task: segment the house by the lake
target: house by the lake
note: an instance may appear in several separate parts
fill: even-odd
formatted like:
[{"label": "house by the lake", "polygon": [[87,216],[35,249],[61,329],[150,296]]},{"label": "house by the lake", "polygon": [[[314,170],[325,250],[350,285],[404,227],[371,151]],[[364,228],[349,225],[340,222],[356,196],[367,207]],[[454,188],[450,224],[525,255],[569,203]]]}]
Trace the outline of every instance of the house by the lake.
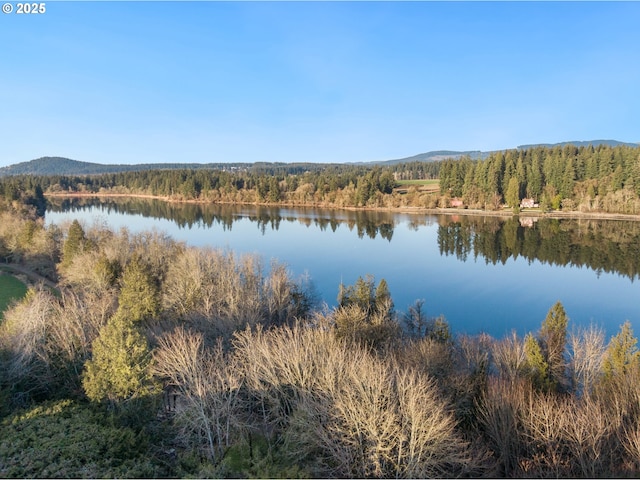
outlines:
[{"label": "house by the lake", "polygon": [[533,198],[525,198],[521,200],[520,208],[538,208],[539,204],[535,202]]}]

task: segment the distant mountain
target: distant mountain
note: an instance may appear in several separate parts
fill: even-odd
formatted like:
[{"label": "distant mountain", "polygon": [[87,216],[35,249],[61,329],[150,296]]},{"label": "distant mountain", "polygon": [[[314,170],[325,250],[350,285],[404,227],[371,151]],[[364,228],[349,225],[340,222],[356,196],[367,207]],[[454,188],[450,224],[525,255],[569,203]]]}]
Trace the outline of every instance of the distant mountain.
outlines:
[{"label": "distant mountain", "polygon": [[592,140],[588,141],[571,141],[552,144],[538,144],[522,145],[517,147],[518,150],[523,150],[538,147],[547,147],[552,148],[558,146],[563,147],[567,145],[573,145],[577,147],[585,147],[591,145],[595,147],[600,145],[604,145],[612,147],[621,146],[626,146],[636,148],[640,146],[640,143],[634,143],[622,142],[615,140]]},{"label": "distant mountain", "polygon": [[[391,165],[399,163],[412,162],[418,161],[427,162],[439,161],[446,159],[458,159],[462,157],[467,156],[473,159],[485,159],[495,151],[481,151],[477,150],[469,151],[458,151],[440,150],[438,151],[432,151],[405,158],[391,160],[378,162],[370,162],[383,165]],[[640,143],[634,143],[622,142],[614,140],[593,140],[589,141],[571,141],[552,144],[538,144],[522,145],[515,148],[521,150],[539,147],[547,147],[552,148],[558,146],[562,147],[569,144],[574,145],[578,147],[591,145],[595,146],[604,145],[613,147],[618,146],[626,146],[634,148],[640,147]]]},{"label": "distant mountain", "polygon": [[391,165],[400,163],[417,162],[433,162],[448,159],[457,159],[467,155],[472,159],[483,159],[487,157],[490,152],[474,151],[458,151],[440,150],[438,151],[432,151],[404,158],[378,162],[370,162],[382,165]]},{"label": "distant mountain", "polygon": [[[84,162],[61,157],[44,157],[0,168],[0,177],[15,175],[87,175],[133,171],[155,170],[198,169],[238,170],[257,169],[261,171],[268,171],[278,168],[297,173],[322,168],[328,164],[298,163],[294,164],[257,162],[259,163],[166,163],[132,164],[119,164],[115,165]],[[460,151],[438,150],[403,158],[384,161],[364,162],[359,165],[391,165],[410,162],[432,162],[447,159],[458,159],[465,156],[475,159],[486,159],[493,151]],[[595,146],[604,145],[615,147],[621,145],[636,148],[640,147],[640,143],[631,143],[612,140],[593,140],[589,141],[574,141],[551,144],[534,144],[517,146],[517,150],[539,147],[548,147],[563,146],[570,144],[578,147],[591,145]]]},{"label": "distant mountain", "polygon": [[208,164],[186,163],[176,163],[124,164],[111,165],[83,162],[61,157],[43,157],[41,158],[4,167],[0,167],[0,176],[23,175],[87,175],[132,171],[175,169],[212,169],[217,168],[231,170],[229,169],[247,168],[253,165],[246,163],[230,163]]}]

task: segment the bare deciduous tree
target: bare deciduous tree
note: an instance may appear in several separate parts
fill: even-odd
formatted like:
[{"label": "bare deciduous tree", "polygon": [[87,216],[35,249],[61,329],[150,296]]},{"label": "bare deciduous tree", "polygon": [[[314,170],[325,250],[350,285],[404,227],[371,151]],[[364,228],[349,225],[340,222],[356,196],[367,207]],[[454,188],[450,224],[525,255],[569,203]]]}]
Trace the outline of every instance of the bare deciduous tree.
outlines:
[{"label": "bare deciduous tree", "polygon": [[203,336],[197,333],[190,332],[179,326],[173,331],[160,338],[154,355],[153,372],[179,393],[179,399],[170,407],[176,410],[176,423],[181,426],[180,439],[184,444],[202,449],[214,463],[220,460],[231,443],[240,423],[237,419],[239,412],[241,379],[231,358],[225,354],[220,343],[212,348],[205,348]]},{"label": "bare deciduous tree", "polygon": [[523,340],[519,339],[515,331],[513,331],[501,340],[495,342],[492,349],[492,355],[494,363],[498,371],[499,376],[506,379],[513,384],[524,371],[526,363],[526,354]]},{"label": "bare deciduous tree", "polygon": [[4,366],[5,377],[14,388],[20,383],[20,389],[24,389],[28,392],[42,393],[49,390],[52,377],[51,364],[47,349],[46,342],[51,325],[52,314],[54,309],[55,300],[48,290],[36,287],[35,289],[30,289],[22,300],[4,313],[4,319],[0,326],[0,347],[7,353],[7,359]]},{"label": "bare deciduous tree", "polygon": [[514,382],[509,379],[493,378],[488,381],[488,387],[479,409],[480,421],[490,449],[494,452],[497,463],[498,476],[513,477],[519,472],[519,464],[524,442],[524,433],[521,420],[525,406],[525,400],[530,386],[526,380],[520,379]]},{"label": "bare deciduous tree", "polygon": [[605,350],[605,344],[604,331],[593,324],[586,328],[580,328],[570,333],[569,337],[570,351],[570,368],[572,376],[573,386],[574,392],[579,395],[589,395],[602,373],[601,371]]},{"label": "bare deciduous tree", "polygon": [[426,476],[441,475],[448,468],[464,469],[467,465],[466,447],[454,430],[455,422],[445,403],[439,396],[437,387],[425,376],[373,355],[351,343],[340,341],[329,330],[306,328],[298,325],[265,332],[260,329],[254,332],[247,330],[236,335],[234,346],[246,377],[246,386],[254,395],[256,408],[265,424],[263,432],[284,431],[289,450],[299,457],[311,456],[329,472],[343,476]]},{"label": "bare deciduous tree", "polygon": [[304,297],[305,293],[292,281],[284,266],[274,262],[268,274],[263,273],[262,261],[256,256],[248,255],[237,258],[233,253],[216,250],[188,248],[181,252],[169,266],[164,284],[163,304],[164,308],[191,322],[212,337],[219,335],[228,336],[246,325],[291,323],[297,314],[304,313]]}]

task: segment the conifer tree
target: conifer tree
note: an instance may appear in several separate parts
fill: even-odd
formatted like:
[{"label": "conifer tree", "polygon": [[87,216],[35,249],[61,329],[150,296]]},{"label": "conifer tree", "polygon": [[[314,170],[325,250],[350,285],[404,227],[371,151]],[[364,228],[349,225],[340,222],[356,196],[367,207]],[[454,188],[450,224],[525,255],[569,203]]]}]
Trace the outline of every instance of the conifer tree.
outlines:
[{"label": "conifer tree", "polygon": [[573,190],[575,182],[575,169],[573,159],[568,159],[563,174],[562,179],[559,190],[560,195],[564,198],[571,198],[573,195]]},{"label": "conifer tree", "polygon": [[568,318],[561,302],[557,301],[551,308],[542,324],[539,336],[543,353],[549,369],[549,380],[553,386],[558,387],[565,384],[566,378],[566,362],[564,355],[567,339],[567,334]]},{"label": "conifer tree", "polygon": [[640,352],[637,347],[637,338],[634,336],[631,324],[628,320],[621,326],[620,332],[612,338],[605,353],[605,357],[603,363],[603,372],[606,379],[611,379],[629,374],[640,367]]},{"label": "conifer tree", "polygon": [[548,391],[550,386],[549,373],[549,365],[545,359],[540,345],[537,339],[529,332],[525,338],[525,345],[526,367],[533,386],[538,389]]},{"label": "conifer tree", "polygon": [[93,401],[107,401],[115,403],[145,396],[156,392],[156,388],[149,370],[151,356],[146,339],[138,330],[132,321],[125,316],[122,311],[118,311],[101,330],[99,335],[93,343],[92,348],[92,358],[86,362],[82,384],[88,398]]},{"label": "conifer tree", "polygon": [[119,297],[119,307],[115,314],[101,330],[99,335],[92,345],[92,359],[85,364],[85,371],[83,379],[83,387],[88,398],[94,401],[108,401],[115,403],[135,398],[143,397],[156,391],[156,386],[149,371],[151,357],[147,340],[140,331],[140,323],[157,315],[160,309],[159,290],[148,265],[136,255],[126,266],[122,275],[122,285]]},{"label": "conifer tree", "polygon": [[509,179],[505,199],[507,204],[512,208],[514,213],[518,213],[520,205],[520,199],[519,194],[520,186],[517,178],[514,176]]},{"label": "conifer tree", "polygon": [[382,278],[379,283],[375,290],[375,310],[379,313],[384,314],[385,318],[391,318],[394,309],[394,305],[391,296],[386,280]]},{"label": "conifer tree", "polygon": [[86,240],[85,233],[82,227],[78,221],[74,219],[69,228],[66,240],[65,240],[63,248],[63,257],[62,262],[63,266],[69,266],[73,260],[73,259],[82,249]]},{"label": "conifer tree", "polygon": [[534,200],[539,200],[542,193],[543,182],[542,175],[539,153],[534,153],[533,156],[530,172],[528,176],[527,188],[527,192],[530,197],[534,198]]},{"label": "conifer tree", "polygon": [[135,323],[141,321],[148,320],[156,316],[160,310],[160,295],[158,283],[154,277],[150,267],[140,257],[136,256],[126,265],[122,274],[122,284],[119,296],[119,308],[126,317]]},{"label": "conifer tree", "polygon": [[338,297],[339,306],[334,313],[334,318],[336,326],[336,335],[340,338],[348,338],[369,346],[380,347],[394,338],[398,332],[398,325],[394,319],[393,304],[386,280],[382,279],[376,289],[373,276],[367,275],[364,279],[360,276],[354,285],[348,286],[341,284]]}]

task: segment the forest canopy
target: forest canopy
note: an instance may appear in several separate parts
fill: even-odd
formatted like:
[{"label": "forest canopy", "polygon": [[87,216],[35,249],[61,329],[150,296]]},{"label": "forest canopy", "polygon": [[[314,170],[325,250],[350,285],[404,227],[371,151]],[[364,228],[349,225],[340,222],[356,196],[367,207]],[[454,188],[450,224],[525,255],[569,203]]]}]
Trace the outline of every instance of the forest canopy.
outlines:
[{"label": "forest canopy", "polygon": [[439,172],[441,192],[447,192],[453,197],[461,197],[470,207],[496,208],[503,203],[518,209],[523,198],[532,198],[544,210],[553,209],[614,212],[636,214],[640,212],[640,149],[627,146],[610,147],[606,145],[577,147],[569,144],[563,147],[541,147],[492,153],[486,160],[474,161],[467,159],[459,161],[443,161]]}]

